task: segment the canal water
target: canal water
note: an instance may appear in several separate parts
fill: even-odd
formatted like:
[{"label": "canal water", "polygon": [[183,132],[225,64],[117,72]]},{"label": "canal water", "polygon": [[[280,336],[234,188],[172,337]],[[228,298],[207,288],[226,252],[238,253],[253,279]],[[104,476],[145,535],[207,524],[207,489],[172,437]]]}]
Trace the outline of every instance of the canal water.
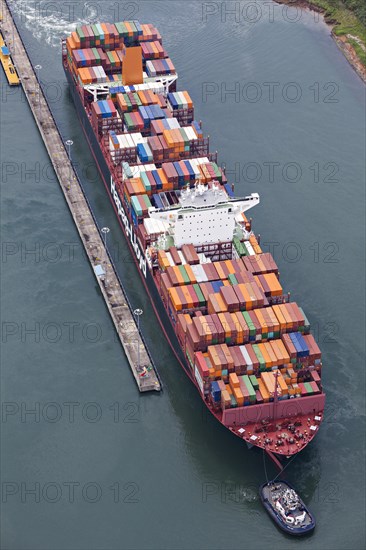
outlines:
[{"label": "canal water", "polygon": [[[25,99],[19,90],[9,90],[1,73],[1,129],[2,143],[1,226],[2,243],[1,312],[2,343],[1,354],[1,475],[2,503],[1,546],[10,550],[185,549],[293,548],[356,549],[364,547],[365,480],[364,339],[365,182],[364,177],[365,126],[364,86],[331,39],[329,30],[317,15],[269,3],[168,1],[114,2],[20,2],[11,2],[33,64],[41,64],[40,77],[63,136],[74,141],[71,153],[100,225],[111,227],[107,241],[134,307],[143,308],[142,327],[165,387],[161,395],[139,395],[71,219]],[[262,202],[250,214],[265,251],[271,251],[280,267],[282,285],[304,308],[323,353],[323,380],[327,395],[325,419],[317,438],[289,465],[285,478],[294,483],[317,518],[318,526],[312,538],[295,542],[279,532],[261,508],[257,488],[266,479],[262,453],[249,450],[206,413],[198,395],[175,360],[149,305],[78,123],[61,65],[60,38],[81,22],[131,18],[157,25],[179,73],[180,89],[189,89],[206,134],[211,135],[211,150],[217,149],[238,195],[259,191]],[[275,476],[274,467],[266,460],[267,476]]]}]

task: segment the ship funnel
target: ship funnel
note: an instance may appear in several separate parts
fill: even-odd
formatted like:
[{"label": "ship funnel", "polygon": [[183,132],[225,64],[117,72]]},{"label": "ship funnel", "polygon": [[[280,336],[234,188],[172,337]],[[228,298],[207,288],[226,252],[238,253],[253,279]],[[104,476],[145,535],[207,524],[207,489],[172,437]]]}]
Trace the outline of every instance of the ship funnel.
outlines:
[{"label": "ship funnel", "polygon": [[143,74],[142,55],[142,51],[141,46],[134,46],[125,48],[125,53],[122,66],[122,83],[127,86],[131,85],[135,85],[143,83]]}]

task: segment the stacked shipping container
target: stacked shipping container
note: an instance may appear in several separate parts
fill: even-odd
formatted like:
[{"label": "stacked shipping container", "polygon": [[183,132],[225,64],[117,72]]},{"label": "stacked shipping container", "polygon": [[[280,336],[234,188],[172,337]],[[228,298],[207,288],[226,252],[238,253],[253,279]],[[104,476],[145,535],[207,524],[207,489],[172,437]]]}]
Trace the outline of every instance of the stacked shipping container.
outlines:
[{"label": "stacked shipping container", "polygon": [[[203,395],[217,411],[266,403],[277,397],[282,400],[321,393],[321,353],[310,331],[310,326],[301,308],[284,294],[279,278],[278,268],[271,254],[263,253],[257,238],[252,234],[250,221],[242,214],[241,225],[246,237],[233,237],[231,259],[215,261],[198,254],[193,245],[184,245],[181,249],[171,246],[165,250],[152,248],[152,258],[156,254],[155,278],[164,304],[175,328],[178,339]],[[139,239],[145,246],[158,237],[150,223],[149,210],[152,206],[159,209],[179,207],[179,198],[182,188],[199,182],[209,186],[216,185],[219,192],[230,198],[234,194],[224,174],[209,154],[208,140],[204,137],[201,126],[194,118],[194,105],[187,91],[164,93],[163,85],[150,80],[155,77],[176,72],[163,47],[161,37],[153,25],[141,25],[136,21],[126,21],[121,23],[80,26],[66,41],[67,63],[81,87],[90,84],[119,83],[126,47],[141,45],[145,76],[152,77],[142,86],[113,86],[107,100],[91,102],[90,114],[93,127],[102,138],[112,162],[122,176],[116,183],[117,191],[138,230]]]}]

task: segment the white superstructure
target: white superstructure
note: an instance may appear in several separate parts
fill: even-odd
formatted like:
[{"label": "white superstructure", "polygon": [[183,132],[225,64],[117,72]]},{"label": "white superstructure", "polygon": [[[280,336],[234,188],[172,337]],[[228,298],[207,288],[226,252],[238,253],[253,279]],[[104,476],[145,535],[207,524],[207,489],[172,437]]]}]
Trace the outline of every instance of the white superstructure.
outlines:
[{"label": "white superstructure", "polygon": [[185,244],[202,245],[232,241],[236,225],[236,217],[259,203],[259,195],[255,193],[241,199],[230,199],[225,191],[215,185],[210,188],[202,184],[198,184],[192,189],[183,190],[180,196],[179,205],[168,209],[161,209],[151,208],[149,212],[150,218],[165,222],[169,228],[169,233],[174,239],[174,244],[178,248]]}]

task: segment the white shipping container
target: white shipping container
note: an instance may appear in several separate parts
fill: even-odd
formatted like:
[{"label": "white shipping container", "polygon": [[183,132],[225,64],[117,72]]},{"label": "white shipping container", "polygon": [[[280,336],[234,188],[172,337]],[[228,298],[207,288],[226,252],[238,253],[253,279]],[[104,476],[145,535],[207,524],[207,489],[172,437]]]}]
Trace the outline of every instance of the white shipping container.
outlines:
[{"label": "white shipping container", "polygon": [[193,265],[191,265],[191,268],[195,276],[198,283],[207,282],[208,282],[208,279],[202,266],[203,265],[197,264]]},{"label": "white shipping container", "polygon": [[130,148],[135,148],[135,146],[130,134],[126,134],[126,137]]},{"label": "white shipping container", "polygon": [[150,171],[155,170],[157,169],[155,164],[146,164],[144,165],[145,171]]},{"label": "white shipping container", "polygon": [[147,71],[150,77],[154,77],[156,76],[156,72],[154,66],[150,60],[149,59],[146,63],[146,65]]},{"label": "white shipping container", "polygon": [[172,129],[177,129],[181,127],[179,121],[174,117],[166,119],[168,123],[169,128]]},{"label": "white shipping container", "polygon": [[197,159],[189,159],[190,164],[192,168],[194,171],[196,179],[198,179],[200,176],[200,172],[198,168],[198,163]]},{"label": "white shipping container", "polygon": [[100,82],[103,83],[107,82],[107,76],[103,67],[102,66],[98,66],[98,70],[100,79]]},{"label": "white shipping container", "polygon": [[253,367],[252,361],[245,347],[246,346],[239,346],[240,351],[247,365],[251,370]]},{"label": "white shipping container", "polygon": [[178,250],[178,252],[177,250],[179,256],[180,256],[183,266],[184,265],[187,263],[185,258],[182,252]]},{"label": "white shipping container", "polygon": [[166,256],[169,262],[170,266],[175,266],[175,264],[172,257],[170,252],[166,252]]},{"label": "white shipping container", "polygon": [[127,141],[125,135],[126,134],[121,134],[117,136],[120,146],[121,149],[125,149],[127,146]]},{"label": "white shipping container", "polygon": [[183,93],[181,92],[176,92],[179,98],[179,99],[183,105],[182,106],[183,109],[188,109],[188,104],[186,99]]},{"label": "white shipping container", "polygon": [[139,143],[147,143],[147,138],[143,137],[141,133],[133,133],[129,135],[131,136],[131,137],[135,146]]},{"label": "white shipping container", "polygon": [[184,127],[184,129],[188,137],[191,141],[196,140],[198,139],[196,134],[191,126],[186,126],[188,127]]},{"label": "white shipping container", "polygon": [[256,254],[250,242],[249,241],[245,241],[245,247],[246,247],[249,254],[249,255],[253,256],[251,255],[256,255]]}]

